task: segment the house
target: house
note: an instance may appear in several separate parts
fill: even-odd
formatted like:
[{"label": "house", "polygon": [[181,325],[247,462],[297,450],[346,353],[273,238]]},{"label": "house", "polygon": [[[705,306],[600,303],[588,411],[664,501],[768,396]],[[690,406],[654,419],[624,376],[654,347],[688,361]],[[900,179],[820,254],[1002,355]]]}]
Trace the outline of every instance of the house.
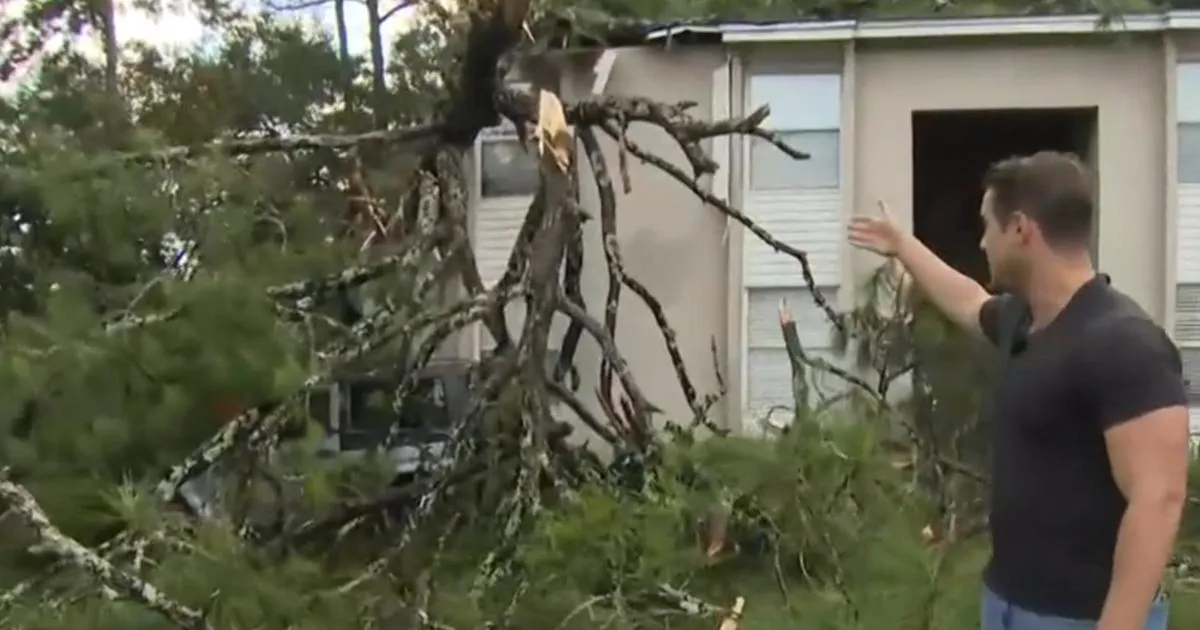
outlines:
[{"label": "house", "polygon": [[[886,199],[898,219],[961,269],[978,276],[985,273],[979,248],[978,183],[986,164],[1000,158],[1045,148],[1077,152],[1098,170],[1099,227],[1093,244],[1101,268],[1169,330],[1182,348],[1200,429],[1200,10],[1129,16],[1100,31],[1095,16],[1080,15],[751,24],[713,24],[647,29],[627,46],[561,55],[560,91],[566,101],[598,94],[641,96],[669,102],[695,100],[697,117],[741,115],[767,103],[772,112],[766,126],[782,132],[812,159],[797,163],[763,143],[735,137],[716,139],[708,147],[722,169],[703,184],[786,242],[809,252],[820,291],[842,309],[854,305],[856,290],[880,259],[848,248],[841,231],[847,217]],[[732,428],[746,428],[772,404],[790,400],[789,376],[775,315],[781,297],[793,305],[808,348],[829,352],[829,326],[807,297],[796,262],[771,250],[667,176],[630,159],[631,192],[619,191],[619,237],[627,269],[661,299],[700,391],[717,389],[709,343],[715,340],[728,391],[719,418]],[[511,133],[499,130],[481,137],[477,149],[473,228],[477,259],[489,283],[499,277],[537,178]],[[689,414],[651,314],[630,295],[621,308],[618,342],[651,400],[676,419]],[[607,279],[595,220],[586,226],[587,252],[583,284],[590,311],[601,313]],[[634,126],[630,139],[684,166],[683,156],[666,135],[650,127]],[[594,391],[597,350],[586,342],[578,354],[585,400]],[[486,331],[463,343],[463,352],[476,352],[490,343]],[[585,208],[597,208],[596,192],[585,186]],[[617,149],[608,143],[610,166],[616,169]]]}]

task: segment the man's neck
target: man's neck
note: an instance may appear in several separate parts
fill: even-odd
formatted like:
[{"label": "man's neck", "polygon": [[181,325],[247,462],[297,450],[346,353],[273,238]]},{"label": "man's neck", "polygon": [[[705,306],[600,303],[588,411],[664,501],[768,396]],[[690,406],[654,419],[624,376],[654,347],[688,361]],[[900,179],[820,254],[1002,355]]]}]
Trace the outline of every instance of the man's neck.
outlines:
[{"label": "man's neck", "polygon": [[1036,330],[1044,328],[1052,322],[1067,305],[1079,289],[1094,278],[1096,273],[1089,258],[1084,257],[1074,260],[1058,260],[1053,263],[1042,266],[1032,275],[1024,293],[1032,316],[1032,328]]}]

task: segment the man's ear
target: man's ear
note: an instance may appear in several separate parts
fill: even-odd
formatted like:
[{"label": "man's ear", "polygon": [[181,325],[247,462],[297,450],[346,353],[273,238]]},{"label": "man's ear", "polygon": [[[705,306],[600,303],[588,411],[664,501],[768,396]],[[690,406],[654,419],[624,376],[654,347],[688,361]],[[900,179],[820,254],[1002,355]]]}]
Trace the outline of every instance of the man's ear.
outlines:
[{"label": "man's ear", "polygon": [[1018,237],[1025,241],[1032,235],[1032,225],[1028,216],[1018,210],[1010,216],[1010,221]]}]

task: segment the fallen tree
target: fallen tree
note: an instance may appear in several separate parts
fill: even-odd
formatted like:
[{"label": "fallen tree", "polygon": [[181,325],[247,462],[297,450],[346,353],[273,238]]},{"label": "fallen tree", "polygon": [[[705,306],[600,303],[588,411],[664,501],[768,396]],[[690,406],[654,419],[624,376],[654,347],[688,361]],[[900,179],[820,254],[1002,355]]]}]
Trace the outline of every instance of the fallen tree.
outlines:
[{"label": "fallen tree", "polygon": [[[45,190],[100,178],[179,181],[174,169],[230,162],[247,169],[258,156],[316,151],[350,156],[369,149],[417,153],[417,168],[394,212],[383,211],[369,190],[352,190],[347,201],[354,222],[369,228],[357,233],[366,262],[317,277],[266,286],[253,301],[265,301],[272,315],[289,326],[313,325],[323,305],[370,285],[400,279],[406,290],[348,326],[333,326],[315,353],[319,370],[304,377],[295,391],[238,413],[166,474],[153,493],[155,505],[178,505],[183,485],[222,466],[222,482],[240,486],[259,478],[282,487],[267,461],[286,445],[280,437],[297,418],[297,402],[331,382],[339,371],[377,355],[401,363],[393,406],[401,407],[436,350],[453,335],[480,321],[496,341],[496,351],[476,368],[470,406],[449,433],[448,454],[434,473],[368,500],[307,519],[282,518],[276,531],[258,531],[243,518],[212,521],[190,512],[181,522],[168,520],[147,532],[123,531],[94,552],[54,526],[32,495],[15,480],[3,481],[3,495],[55,561],[42,574],[11,589],[0,601],[11,612],[29,598],[70,609],[56,584],[62,573],[81,569],[101,586],[102,600],[133,600],[180,627],[215,627],[201,605],[180,603],[138,574],[143,558],[188,549],[197,529],[229,527],[240,542],[287,556],[337,543],[321,532],[338,532],[404,499],[409,508],[387,532],[388,543],[332,593],[346,597],[384,578],[417,589],[435,565],[428,557],[399,577],[394,566],[408,556],[428,556],[432,532],[495,527],[495,545],[481,551],[470,591],[475,599],[505,588],[527,589],[516,541],[530,534],[544,509],[576,504],[592,482],[639,492],[657,474],[668,443],[655,427],[657,409],[640,389],[614,339],[621,288],[626,287],[646,301],[659,325],[693,418],[665,435],[686,436],[708,421],[720,392],[702,395],[694,387],[660,303],[622,265],[616,234],[615,192],[596,131],[619,142],[623,151],[657,167],[774,246],[794,257],[812,283],[805,254],[773,238],[738,211],[699,186],[695,180],[717,169],[700,144],[717,135],[744,134],[766,138],[797,159],[805,156],[758,127],[768,114],[764,108],[743,119],[706,122],[689,116],[690,104],[666,105],[642,99],[602,98],[565,105],[547,91],[520,92],[500,83],[504,62],[526,33],[528,2],[509,0],[470,12],[461,72],[441,120],[417,128],[374,132],[353,137],[324,136],[233,140],[210,145],[103,156],[57,172],[51,184],[36,170],[10,172],[5,187]],[[541,185],[512,251],[507,271],[495,286],[484,287],[469,242],[463,157],[480,131],[497,123],[502,116],[534,136],[541,161]],[[582,253],[579,227],[585,218],[578,204],[576,136],[590,164],[601,196],[600,219],[611,283],[603,323],[589,315],[578,288]],[[103,342],[121,345],[161,327],[194,325],[197,301],[143,313],[136,303],[116,314],[103,314]],[[596,418],[566,381],[582,334],[592,335],[604,353],[600,397],[604,418]],[[726,610],[662,581],[647,584],[637,599],[690,616],[720,618]],[[630,122],[647,122],[668,131],[688,157],[691,174],[644,150],[625,135]],[[568,430],[550,410],[563,403],[618,453],[619,470],[563,437]],[[200,261],[174,265],[153,282],[159,287],[213,279],[205,253],[189,251]],[[561,353],[549,368],[550,319],[558,313],[570,321]],[[519,337],[510,335],[505,306],[516,299],[527,306]],[[429,299],[453,282],[461,286],[466,296],[430,310]],[[436,625],[419,596],[406,613],[415,625]],[[464,499],[476,497],[474,523],[463,523]],[[130,570],[118,567],[132,555],[138,559]],[[384,243],[392,254],[371,256]],[[227,204],[232,194],[217,190]]]},{"label": "fallen tree", "polygon": [[[880,434],[898,415],[889,402],[890,385],[913,369],[913,349],[896,349],[911,315],[902,299],[889,314],[871,308],[841,316],[820,299],[805,253],[780,241],[697,182],[717,169],[702,142],[730,133],[762,138],[798,160],[805,156],[762,127],[766,108],[742,118],[704,122],[688,114],[692,106],[610,96],[565,103],[546,90],[516,91],[499,81],[531,22],[528,1],[502,0],[470,11],[460,72],[440,120],[424,126],[357,135],[240,139],[206,145],[93,156],[47,172],[60,152],[6,176],[5,188],[35,191],[38,202],[61,190],[109,181],[149,189],[182,208],[180,223],[206,223],[160,275],[119,296],[125,301],[71,320],[68,304],[14,319],[8,331],[17,360],[37,365],[37,424],[53,412],[59,388],[122,364],[148,373],[140,343],[189,339],[219,322],[233,333],[222,351],[231,357],[255,336],[278,339],[277,357],[290,373],[251,374],[259,389],[210,435],[196,436],[151,489],[136,478],[109,499],[119,524],[79,534],[104,541],[89,545],[55,525],[24,480],[45,483],[16,464],[0,486],[11,517],[26,522],[34,544],[34,574],[0,595],[0,611],[9,627],[360,628],[695,626],[735,623],[764,588],[806,616],[863,628],[882,627],[899,615],[962,620],[962,588],[941,604],[938,590],[965,570],[957,566],[955,527],[936,524],[943,547],[928,553],[920,529],[934,517],[952,523],[961,510],[937,481],[932,501],[895,469],[982,477],[902,422],[913,455],[899,465]],[[617,235],[615,179],[629,180],[600,150],[605,136],[625,154],[661,171],[771,247],[792,257],[819,305],[845,340],[887,335],[859,372],[807,357],[785,309],[780,324],[793,364],[797,403],[793,428],[770,445],[733,436],[704,442],[700,436],[726,433],[710,419],[721,392],[698,392],[661,303],[623,266]],[[287,436],[309,420],[308,401],[348,370],[388,368],[398,376],[387,406],[402,414],[424,370],[448,339],[479,324],[496,340],[496,350],[472,367],[468,408],[448,428],[444,452],[404,484],[394,484],[386,462],[324,465],[311,456],[311,444]],[[470,245],[464,156],[479,133],[504,118],[529,135],[542,181],[499,282],[485,287]],[[314,153],[330,164],[351,164],[370,153],[401,152],[416,165],[393,208],[385,209],[354,165],[338,179],[350,226],[335,233],[347,250],[333,257],[321,252],[322,230],[302,249],[301,202],[265,197],[244,174],[297,163]],[[626,288],[646,303],[661,333],[692,417],[665,418],[639,385],[615,340],[619,302]],[[579,289],[583,252],[579,190],[596,185],[608,285],[603,319],[591,315]],[[591,336],[602,352],[597,416],[569,379],[581,336]],[[875,580],[883,531],[922,552],[881,572],[897,585],[894,608],[863,605],[881,592]],[[691,171],[645,150],[626,134],[631,122],[654,124],[678,143]],[[809,409],[805,373],[826,371],[849,385],[847,404]],[[609,446],[610,461],[568,437],[561,406]],[[219,488],[201,508],[180,498],[185,485],[214,474]],[[341,319],[330,315],[351,291],[375,295],[377,306]],[[169,396],[169,379],[159,374],[130,396]],[[555,315],[569,321],[556,358],[548,350]],[[517,301],[526,307],[519,335],[511,334],[506,306]],[[854,412],[859,422],[828,427],[817,415]],[[65,321],[70,335],[28,336]],[[586,158],[595,181],[581,182],[576,165]],[[332,478],[360,496],[320,488]],[[238,240],[267,223],[280,231]],[[276,514],[268,520],[253,517],[265,504]],[[897,578],[909,570],[927,581]],[[272,268],[251,277],[256,263]],[[248,208],[260,221],[243,223]]]}]

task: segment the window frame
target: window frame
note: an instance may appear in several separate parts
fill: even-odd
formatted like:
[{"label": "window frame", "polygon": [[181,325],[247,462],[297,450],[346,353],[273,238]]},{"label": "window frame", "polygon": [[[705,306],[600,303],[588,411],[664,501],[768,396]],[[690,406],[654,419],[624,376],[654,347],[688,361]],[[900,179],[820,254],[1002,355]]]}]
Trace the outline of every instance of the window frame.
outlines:
[{"label": "window frame", "polygon": [[1177,62],[1175,81],[1176,119],[1176,123],[1200,123],[1200,59],[1184,59]]},{"label": "window frame", "polygon": [[[765,58],[746,65],[740,85],[742,114],[747,114],[764,104],[772,106],[772,113],[764,123],[764,127],[781,134],[800,132],[831,132],[836,134],[838,151],[836,157],[835,180],[824,185],[807,184],[777,187],[755,188],[752,137],[743,136],[739,145],[741,169],[738,178],[739,191],[748,213],[752,203],[786,201],[812,192],[836,190],[843,195],[847,174],[844,170],[845,139],[842,133],[846,84],[845,67],[840,54],[831,54],[827,60],[796,61],[790,58]],[[748,274],[743,259],[740,274],[741,328],[739,346],[740,410],[743,425],[756,415],[749,396],[753,388],[750,361],[752,347],[750,337],[750,301],[755,289],[808,288],[801,285],[786,287],[757,284]],[[839,297],[842,293],[843,282],[840,277],[836,282],[822,282],[816,289]],[[780,112],[815,114],[800,120],[779,120]],[[814,79],[825,82],[825,89],[805,89],[805,82]],[[809,105],[800,107],[806,100],[794,97],[800,93],[817,94],[807,101]],[[762,86],[775,82],[774,94]],[[795,146],[802,151],[805,146]]]},{"label": "window frame", "polygon": [[[1200,158],[1192,162],[1195,172],[1186,173],[1182,159],[1185,130],[1193,132],[1200,131],[1200,58],[1188,58],[1177,61],[1175,69],[1175,132],[1176,136],[1175,157],[1175,182],[1177,186],[1200,186]],[[1184,338],[1179,334],[1180,314],[1190,309],[1181,309],[1180,296],[1184,288],[1200,288],[1200,282],[1191,281],[1181,282],[1178,268],[1174,274],[1175,299],[1171,307],[1174,324],[1171,331],[1173,339],[1179,349],[1181,362],[1187,364],[1187,357],[1200,351],[1200,335],[1188,335]],[[1193,384],[1189,381],[1186,385],[1187,402],[1190,410],[1200,408],[1200,384]],[[1196,141],[1195,154],[1200,155],[1200,134],[1193,133],[1187,136]],[[1174,254],[1178,260],[1178,243],[1175,244],[1177,250]],[[1177,198],[1175,212],[1179,211]],[[1185,368],[1185,378],[1190,371]]]},{"label": "window frame", "polygon": [[[1183,129],[1200,130],[1200,60],[1181,60],[1176,65],[1175,85],[1176,113],[1175,129],[1176,137],[1176,183],[1189,185],[1200,184],[1200,170],[1185,177],[1180,158],[1183,153],[1180,149],[1184,138]],[[1195,166],[1200,167],[1200,159],[1198,159]]]},{"label": "window frame", "polygon": [[[784,195],[804,190],[839,188],[843,179],[841,154],[842,98],[844,77],[840,69],[813,69],[807,70],[788,71],[778,70],[766,70],[747,73],[744,88],[745,110],[748,114],[764,104],[770,106],[772,113],[763,123],[763,127],[785,137],[791,134],[835,134],[837,151],[834,155],[834,181],[830,183],[774,186],[759,188],[754,187],[755,173],[753,156],[755,143],[763,141],[752,136],[744,136],[742,145],[745,166],[742,176],[742,187],[747,195]],[[755,95],[755,81],[776,82],[796,81],[801,83],[812,80],[827,82],[832,81],[832,86],[827,85],[807,92],[821,94],[814,102],[816,106],[806,106],[801,98],[799,103],[789,102],[786,107],[770,98],[761,98]],[[793,112],[797,111],[817,114],[804,120],[784,121],[778,127],[771,122],[778,112]],[[782,89],[776,84],[776,90],[790,95],[807,91],[803,85]],[[792,145],[803,152],[805,147]]]},{"label": "window frame", "polygon": [[[483,188],[484,174],[483,151],[485,143],[509,142],[515,144],[519,150],[524,150],[527,154],[536,158],[528,147],[522,147],[516,128],[512,121],[502,117],[499,125],[483,129],[477,136],[472,148],[473,174],[472,194],[477,203],[489,204],[501,204],[517,202],[528,203],[536,193],[537,184],[527,193],[485,196]],[[528,92],[532,90],[532,83],[523,81],[507,81],[506,86],[515,90]]]},{"label": "window frame", "polygon": [[506,194],[485,194],[484,187],[485,171],[484,157],[485,145],[507,143],[513,145],[517,151],[523,152],[536,163],[536,157],[527,147],[523,147],[515,126],[505,118],[500,125],[482,130],[476,139],[473,150],[474,174],[474,196],[482,203],[502,203],[506,201],[519,200],[526,202],[536,194],[537,180],[529,191]]}]

